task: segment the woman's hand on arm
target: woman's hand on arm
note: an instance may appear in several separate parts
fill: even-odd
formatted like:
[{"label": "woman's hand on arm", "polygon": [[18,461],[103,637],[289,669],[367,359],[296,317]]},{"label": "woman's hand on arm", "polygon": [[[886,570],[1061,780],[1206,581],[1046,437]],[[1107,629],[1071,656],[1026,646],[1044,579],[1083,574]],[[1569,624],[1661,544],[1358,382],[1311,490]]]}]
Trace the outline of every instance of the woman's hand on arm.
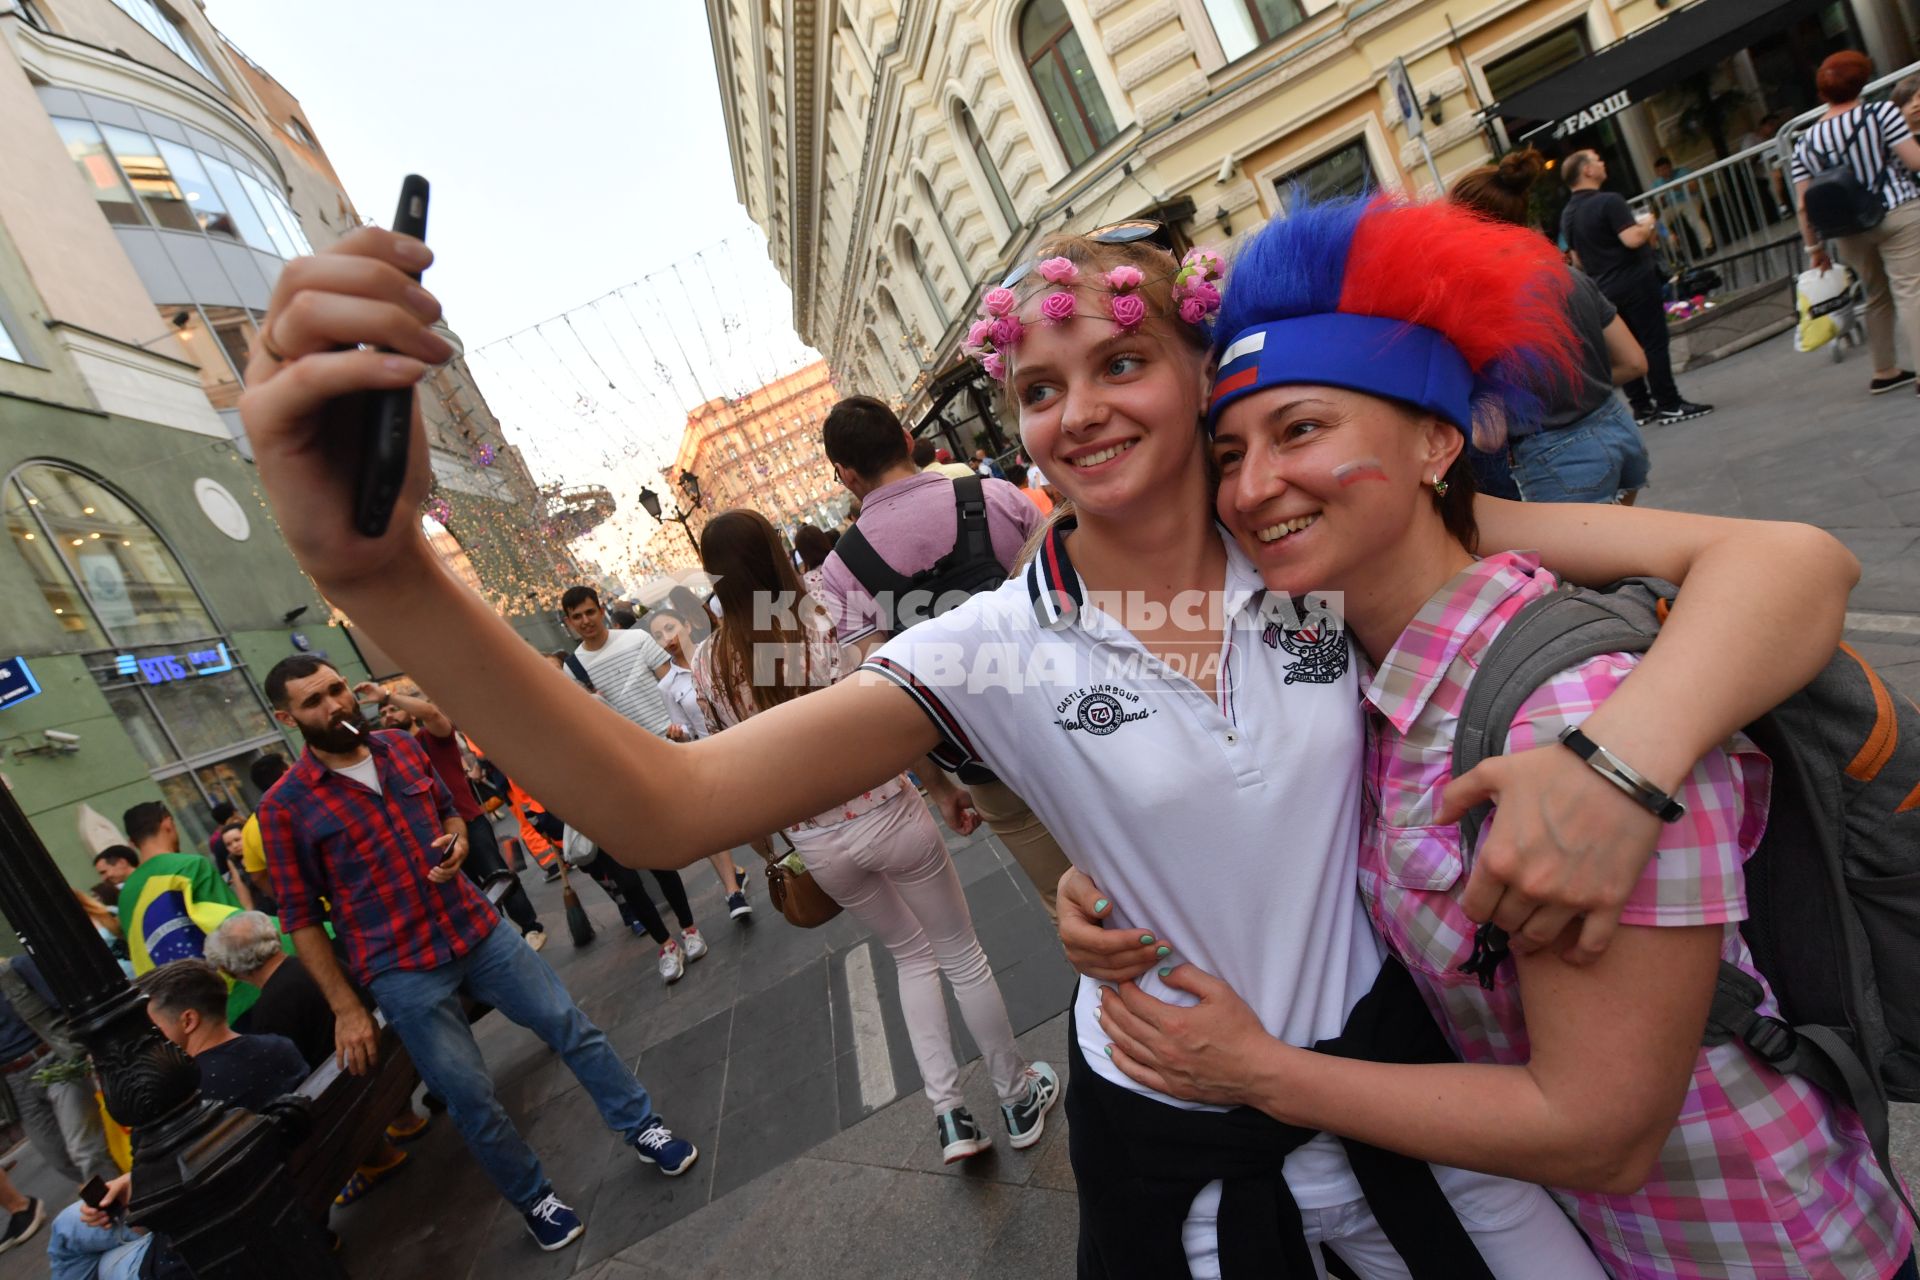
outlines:
[{"label": "woman's hand on arm", "polygon": [[[1600,505],[1522,504],[1482,498],[1476,505],[1484,551],[1533,547],[1561,578],[1596,586],[1634,574],[1663,578],[1684,586],[1651,650],[1608,700],[1581,725],[1583,731],[1670,794],[1709,750],[1809,682],[1831,658],[1842,631],[1847,596],[1858,577],[1859,563],[1835,538],[1809,526]],[[1587,915],[1575,958],[1590,958],[1605,948],[1619,911],[1653,847],[1659,829],[1650,816],[1562,747],[1553,745],[1488,762],[1449,785],[1439,820],[1455,820],[1472,803],[1497,794],[1503,817],[1478,855],[1464,906],[1476,917],[1516,924],[1515,912],[1544,902],[1556,912],[1527,927],[1522,947],[1550,941],[1574,914]],[[1506,891],[1524,889],[1514,902],[1497,909]]]},{"label": "woman's hand on arm", "polygon": [[1113,909],[1113,902],[1099,891],[1094,882],[1076,867],[1068,867],[1057,887],[1057,929],[1069,963],[1076,971],[1099,982],[1130,983],[1150,970],[1170,944],[1146,934],[1104,927]]},{"label": "woman's hand on arm", "polygon": [[1219,980],[1182,966],[1167,983],[1199,997],[1199,1005],[1181,1009],[1127,987],[1104,995],[1100,1025],[1116,1043],[1111,1057],[1132,1079],[1173,1096],[1225,1105],[1250,1104],[1283,1122],[1325,1130],[1424,1160],[1569,1189],[1627,1193],[1644,1184],[1671,1130],[1688,1086],[1713,992],[1723,926],[1627,929],[1599,964],[1576,968],[1549,950],[1517,961],[1532,1056],[1525,1066],[1466,1064],[1401,1065],[1351,1060],[1287,1046],[1266,1034],[1243,1001]]}]

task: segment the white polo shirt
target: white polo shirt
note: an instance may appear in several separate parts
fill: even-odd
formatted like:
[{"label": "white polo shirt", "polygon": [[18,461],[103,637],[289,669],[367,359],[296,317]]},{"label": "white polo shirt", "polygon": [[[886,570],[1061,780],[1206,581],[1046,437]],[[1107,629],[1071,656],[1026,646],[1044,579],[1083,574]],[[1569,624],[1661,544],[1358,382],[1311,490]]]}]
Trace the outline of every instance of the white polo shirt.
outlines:
[{"label": "white polo shirt", "polygon": [[[865,665],[903,685],[946,738],[933,758],[944,767],[979,759],[1025,798],[1068,855],[1115,899],[1114,924],[1167,938],[1177,950],[1163,964],[1190,962],[1230,983],[1278,1039],[1302,1046],[1340,1033],[1351,1006],[1371,988],[1384,954],[1364,915],[1357,878],[1364,743],[1358,687],[1344,633],[1284,632],[1259,613],[1264,591],[1255,569],[1229,538],[1218,699],[1157,661],[1123,625],[1089,601],[1067,555],[1069,522],[1055,527],[1022,575],[890,640]],[[1336,1138],[1323,1134],[1286,1158],[1286,1180],[1303,1209],[1347,1204],[1361,1195]],[[1081,1051],[1093,1070],[1115,1083],[1177,1107],[1196,1107],[1137,1086],[1110,1062],[1095,1014],[1098,984],[1082,977],[1075,1002]],[[1161,1000],[1191,1004],[1150,971],[1138,985]]]},{"label": "white polo shirt", "polygon": [[669,657],[644,629],[610,630],[606,643],[597,652],[581,645],[574,652],[602,696],[619,713],[653,734],[665,736],[672,721],[667,703],[654,672],[669,662]]}]

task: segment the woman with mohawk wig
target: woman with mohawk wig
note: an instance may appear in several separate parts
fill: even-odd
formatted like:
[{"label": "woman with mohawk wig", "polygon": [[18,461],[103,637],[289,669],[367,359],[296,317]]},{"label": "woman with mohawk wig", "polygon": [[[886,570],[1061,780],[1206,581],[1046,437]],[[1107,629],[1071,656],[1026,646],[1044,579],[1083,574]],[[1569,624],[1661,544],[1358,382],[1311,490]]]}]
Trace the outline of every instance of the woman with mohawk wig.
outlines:
[{"label": "woman with mohawk wig", "polygon": [[[1018,407],[1025,450],[1069,502],[1020,576],[892,639],[862,673],[686,747],[654,740],[552,673],[481,603],[446,575],[410,520],[371,540],[350,528],[354,469],[334,444],[356,428],[330,406],[344,392],[410,386],[438,350],[428,328],[438,309],[406,277],[429,257],[418,243],[368,227],[282,273],[242,409],[285,538],[324,590],[501,756],[505,768],[613,848],[638,802],[653,818],[635,865],[673,867],[807,817],[887,780],[931,750],[953,762],[976,753],[1024,797],[1069,852],[1126,898],[1131,945],[1151,957],[1164,945],[1253,996],[1262,1029],[1297,1045],[1338,1037],[1371,991],[1382,955],[1356,895],[1363,743],[1358,690],[1344,637],[1267,618],[1255,563],[1215,525],[1202,431],[1219,260],[1202,253],[1180,262],[1133,223],[1055,239],[985,298],[972,343]],[[1251,1151],[1231,1134],[1251,1113],[1206,1111],[1131,1082],[1101,1052],[1093,982],[1076,999],[1076,1034],[1092,1108],[1073,1113],[1072,1150],[1083,1201],[1080,1266],[1086,1276],[1312,1276],[1323,1241],[1366,1276],[1592,1276],[1594,1262],[1537,1188],[1455,1170],[1437,1174],[1466,1223],[1428,1197],[1366,1202],[1359,1176],[1416,1181],[1420,1170],[1309,1130],[1253,1133]],[[1723,736],[1812,677],[1832,649],[1857,565],[1830,537],[1804,528],[1602,508],[1492,503],[1473,509],[1488,547],[1534,547],[1572,579],[1602,583],[1638,571],[1688,583],[1655,650],[1589,723],[1595,736],[1656,776],[1677,779]],[[1499,793],[1503,822],[1478,860],[1473,911],[1544,942],[1586,912],[1582,949],[1597,952],[1655,842],[1657,824],[1558,748],[1496,761],[1460,786]],[[532,746],[521,725],[567,723],[567,742]],[[428,483],[424,437],[415,435],[414,501]],[[453,626],[461,645],[427,643]],[[1479,1245],[1492,1263],[1455,1258]],[[1150,972],[1144,990],[1173,993]]]},{"label": "woman with mohawk wig", "polygon": [[[1491,643],[1522,609],[1557,586],[1530,551],[1476,555],[1479,540],[1463,451],[1468,432],[1535,414],[1539,392],[1571,359],[1565,273],[1545,239],[1453,206],[1373,202],[1307,207],[1259,232],[1235,264],[1218,330],[1219,366],[1207,417],[1221,479],[1215,511],[1273,593],[1337,592],[1358,654],[1367,719],[1366,811],[1357,882],[1397,983],[1417,992],[1464,1063],[1401,1056],[1356,1063],[1290,1047],[1269,1034],[1230,981],[1188,965],[1161,974],[1187,1009],[1127,985],[1104,996],[1099,1017],[1113,1062],[1136,1083],[1185,1099],[1257,1109],[1276,1122],[1551,1187],[1614,1277],[1912,1277],[1912,1230],[1854,1112],[1801,1077],[1783,1074],[1738,1039],[1702,1048],[1702,1032],[1723,960],[1761,986],[1763,1014],[1774,1004],[1736,925],[1747,913],[1742,867],[1767,823],[1770,763],[1738,733],[1679,776],[1655,852],[1628,899],[1617,938],[1596,964],[1576,967],[1551,948],[1506,956],[1463,907],[1471,855],[1444,799],[1465,699]],[[1641,660],[1609,653],[1548,677],[1512,720],[1509,750],[1543,747],[1575,762],[1562,730],[1594,729],[1598,710]]]}]

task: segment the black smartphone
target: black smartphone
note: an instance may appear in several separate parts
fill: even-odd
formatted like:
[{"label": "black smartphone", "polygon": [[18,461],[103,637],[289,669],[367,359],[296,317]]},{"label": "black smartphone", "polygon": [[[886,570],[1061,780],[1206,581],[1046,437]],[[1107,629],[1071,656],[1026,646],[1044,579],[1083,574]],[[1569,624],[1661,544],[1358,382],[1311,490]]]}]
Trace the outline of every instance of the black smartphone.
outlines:
[{"label": "black smartphone", "polygon": [[[372,539],[382,536],[388,527],[408,470],[415,389],[410,388],[372,393],[362,397],[364,411],[358,483],[355,498],[354,525],[357,532]],[[420,175],[408,175],[404,180],[391,230],[425,241],[430,183]]]},{"label": "black smartphone", "polygon": [[[107,1185],[100,1176],[96,1175],[80,1188],[80,1198],[87,1206],[99,1210],[108,1193]],[[120,1218],[125,1206],[117,1205],[107,1212],[114,1218]]]}]

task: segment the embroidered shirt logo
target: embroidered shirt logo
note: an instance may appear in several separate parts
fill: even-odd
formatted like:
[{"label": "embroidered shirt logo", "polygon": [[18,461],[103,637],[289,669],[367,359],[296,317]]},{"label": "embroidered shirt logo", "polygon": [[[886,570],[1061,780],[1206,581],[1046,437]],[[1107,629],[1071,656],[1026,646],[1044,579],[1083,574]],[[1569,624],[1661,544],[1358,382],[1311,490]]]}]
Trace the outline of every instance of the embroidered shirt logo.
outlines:
[{"label": "embroidered shirt logo", "polygon": [[1143,706],[1140,695],[1117,685],[1101,684],[1079,689],[1060,701],[1056,708],[1056,724],[1068,731],[1084,731],[1096,737],[1104,737],[1115,733],[1126,723],[1145,719],[1154,714],[1153,708]]},{"label": "embroidered shirt logo", "polygon": [[1284,683],[1334,683],[1346,674],[1350,659],[1347,639],[1343,631],[1329,627],[1311,626],[1290,629],[1271,624],[1264,629],[1263,640],[1270,647],[1280,647],[1298,660],[1287,664]]}]

